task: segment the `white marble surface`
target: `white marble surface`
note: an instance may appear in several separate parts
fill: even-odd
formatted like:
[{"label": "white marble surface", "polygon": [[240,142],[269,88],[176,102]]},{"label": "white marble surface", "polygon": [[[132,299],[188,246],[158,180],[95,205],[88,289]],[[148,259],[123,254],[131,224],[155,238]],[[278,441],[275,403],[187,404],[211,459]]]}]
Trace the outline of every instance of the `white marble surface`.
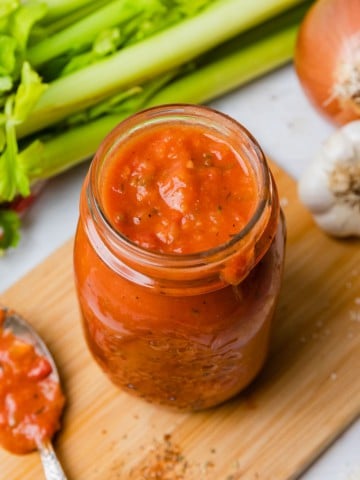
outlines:
[{"label": "white marble surface", "polygon": [[[258,140],[266,152],[294,177],[298,178],[322,142],[334,128],[322,119],[307,102],[300,88],[292,67],[288,66],[211,103],[212,106],[234,117],[248,128]],[[48,184],[37,203],[31,208],[23,222],[22,238],[19,247],[0,259],[0,292],[7,288],[74,234],[76,224],[79,192],[88,165],[84,165],[56,178]],[[327,450],[301,478],[301,480],[360,480],[360,421],[357,421]]]}]

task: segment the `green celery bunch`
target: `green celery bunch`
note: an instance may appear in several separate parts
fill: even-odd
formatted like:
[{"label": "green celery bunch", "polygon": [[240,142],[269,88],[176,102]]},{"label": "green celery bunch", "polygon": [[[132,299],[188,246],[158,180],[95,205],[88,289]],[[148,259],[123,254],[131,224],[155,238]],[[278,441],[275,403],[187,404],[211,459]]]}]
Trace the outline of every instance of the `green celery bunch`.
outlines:
[{"label": "green celery bunch", "polygon": [[29,195],[33,182],[56,175],[91,156],[103,138],[119,121],[141,109],[163,103],[181,102],[198,103],[210,100],[278,66],[291,59],[298,26],[311,0],[185,0],[50,0],[2,0],[0,7],[0,206],[0,249],[16,244],[18,223],[5,214],[15,197]]}]

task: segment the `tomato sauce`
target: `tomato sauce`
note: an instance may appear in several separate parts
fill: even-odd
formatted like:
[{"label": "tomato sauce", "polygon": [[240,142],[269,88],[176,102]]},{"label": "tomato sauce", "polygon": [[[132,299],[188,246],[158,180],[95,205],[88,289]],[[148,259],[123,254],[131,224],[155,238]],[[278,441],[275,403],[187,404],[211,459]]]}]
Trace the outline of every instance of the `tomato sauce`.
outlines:
[{"label": "tomato sauce", "polygon": [[80,214],[74,246],[74,271],[85,336],[90,350],[98,364],[114,383],[126,391],[149,401],[185,409],[197,410],[217,405],[241,391],[259,372],[266,358],[278,295],[280,290],[284,260],[285,226],[280,211],[277,190],[259,146],[245,129],[228,117],[204,107],[186,106],[162,106],[134,115],[118,126],[100,146],[84,184],[80,200]]},{"label": "tomato sauce", "polygon": [[14,336],[10,331],[3,327],[4,319],[4,311],[0,309],[0,446],[15,454],[24,454],[35,450],[40,443],[47,439],[50,439],[59,427],[59,419],[64,403],[64,398],[59,383],[51,378],[52,367],[47,359],[37,353],[33,346]]},{"label": "tomato sauce", "polygon": [[164,253],[186,254],[204,251],[228,241],[246,225],[254,212],[257,199],[257,185],[253,172],[226,140],[198,126],[178,124],[170,127],[158,126],[136,134],[114,152],[108,160],[108,164],[102,180],[102,196],[105,213],[112,224],[117,230],[142,247]]}]

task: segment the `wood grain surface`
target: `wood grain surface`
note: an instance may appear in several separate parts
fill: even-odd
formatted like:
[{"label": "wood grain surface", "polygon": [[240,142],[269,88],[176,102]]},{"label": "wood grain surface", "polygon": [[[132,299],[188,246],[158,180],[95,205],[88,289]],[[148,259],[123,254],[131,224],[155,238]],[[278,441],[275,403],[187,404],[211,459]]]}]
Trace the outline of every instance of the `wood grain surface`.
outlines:
[{"label": "wood grain surface", "polygon": [[[56,449],[70,480],[156,479],[161,480],[287,480],[296,478],[360,413],[360,241],[339,241],[331,239],[317,229],[297,198],[295,183],[283,171],[272,165],[288,225],[288,239],[285,275],[269,359],[258,379],[242,394],[220,407],[196,414],[180,413],[145,403],[119,390],[107,380],[88,353],[83,337],[73,283],[72,260],[72,241],[67,243],[0,297],[0,302],[19,311],[35,326],[48,344],[59,366],[67,401],[61,429],[55,440]],[[43,477],[38,453],[19,457],[0,450],[0,480],[39,480]]]}]

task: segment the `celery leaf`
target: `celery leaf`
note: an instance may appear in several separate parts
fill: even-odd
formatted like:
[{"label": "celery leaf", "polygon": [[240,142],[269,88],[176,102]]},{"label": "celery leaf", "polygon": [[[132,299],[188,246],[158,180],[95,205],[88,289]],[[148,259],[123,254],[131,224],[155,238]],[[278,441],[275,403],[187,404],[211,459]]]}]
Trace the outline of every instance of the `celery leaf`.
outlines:
[{"label": "celery leaf", "polygon": [[48,9],[44,1],[34,0],[29,0],[25,2],[18,0],[0,0],[0,103],[2,110],[0,116],[0,203],[10,201],[17,195],[27,196],[30,192],[30,183],[29,176],[26,166],[19,155],[16,131],[16,127],[26,119],[44,91],[47,87],[36,72],[32,69],[29,63],[25,61],[27,44],[32,29],[35,23],[46,15]]},{"label": "celery leaf", "polygon": [[7,35],[2,34],[0,37],[0,76],[11,74],[14,71],[16,63],[16,51],[17,43],[15,39]]},{"label": "celery leaf", "polygon": [[37,1],[28,1],[26,4],[22,4],[12,15],[10,23],[10,31],[12,35],[16,40],[20,49],[25,51],[30,33],[32,28],[36,22],[45,17],[48,9],[45,3],[41,3]]},{"label": "celery leaf", "polygon": [[21,155],[19,155],[15,127],[20,123],[25,120],[39,99],[43,92],[48,87],[41,80],[37,73],[33,71],[29,63],[24,61],[21,74],[21,82],[17,89],[16,93],[8,97],[6,101],[4,114],[0,119],[0,187],[0,202],[5,201],[10,201],[18,194],[25,196],[29,195],[30,191],[30,172]]},{"label": "celery leaf", "polygon": [[96,62],[100,59],[115,52],[118,48],[122,40],[120,29],[116,27],[102,31],[95,39],[91,50],[77,55],[73,55],[60,73],[61,76],[67,75],[84,67]]},{"label": "celery leaf", "polygon": [[47,85],[42,82],[41,77],[33,70],[28,62],[24,62],[22,67],[21,82],[15,95],[15,103],[12,118],[15,123],[19,123],[25,120],[38,101],[43,92],[47,89]]},{"label": "celery leaf", "polygon": [[18,161],[18,149],[16,140],[15,127],[11,121],[7,120],[5,127],[5,132],[6,144],[0,156],[0,202],[7,201],[11,201],[20,192],[24,197],[30,193],[30,187],[28,178],[24,169]]},{"label": "celery leaf", "polygon": [[20,226],[20,221],[19,217],[17,213],[11,210],[0,209],[0,255],[3,254],[6,249],[10,247],[14,247],[18,244],[20,237],[20,232],[19,234]]}]

